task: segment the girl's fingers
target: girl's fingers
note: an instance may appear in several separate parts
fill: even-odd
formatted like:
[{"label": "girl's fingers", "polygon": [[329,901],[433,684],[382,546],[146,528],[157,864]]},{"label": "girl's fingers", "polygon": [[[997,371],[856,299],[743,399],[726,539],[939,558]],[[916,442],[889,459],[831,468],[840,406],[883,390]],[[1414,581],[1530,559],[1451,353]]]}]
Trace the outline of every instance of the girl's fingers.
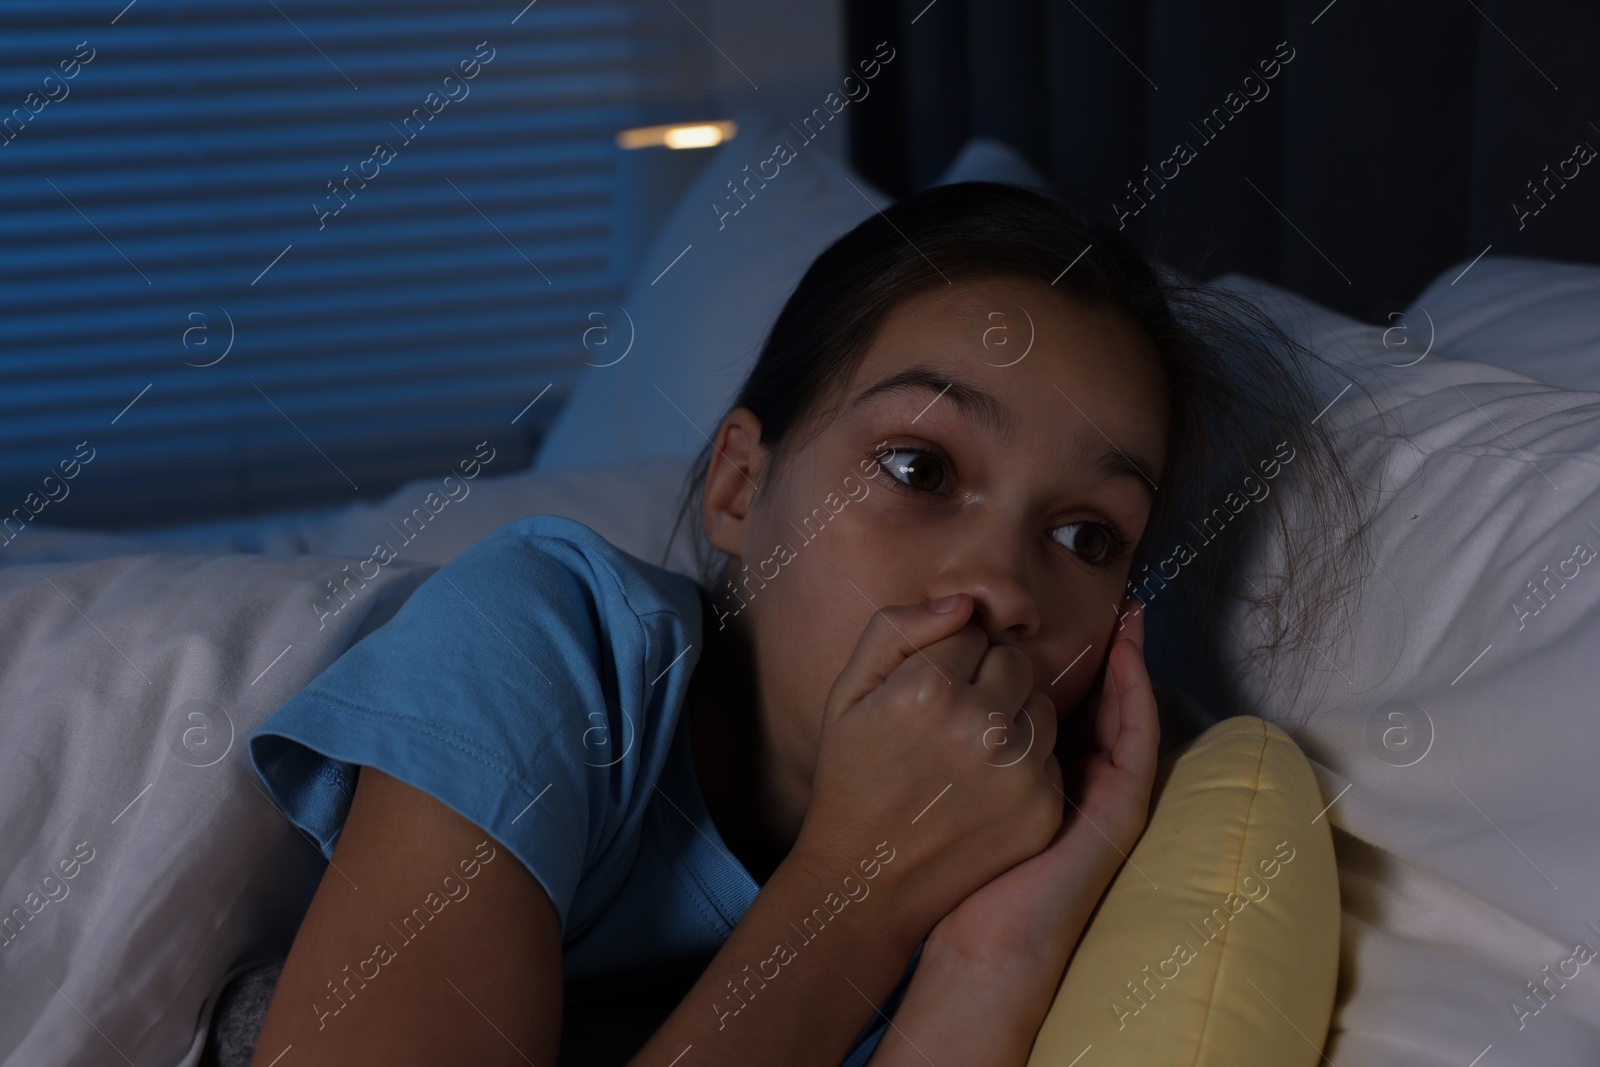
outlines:
[{"label": "girl's fingers", "polygon": [[947,640],[963,630],[975,604],[970,595],[953,594],[935,611],[933,602],[886,606],[873,614],[860,635],[850,657],[831,688],[824,706],[824,721],[829,724],[883,684],[906,661],[921,654],[931,665],[936,658],[944,663],[943,674],[969,681],[989,644],[976,626],[957,642]]},{"label": "girl's fingers", "polygon": [[1112,652],[1121,659],[1119,674],[1115,740],[1109,749],[1114,765],[1141,774],[1148,770],[1153,772],[1159,736],[1159,719],[1152,689],[1140,652],[1132,642],[1121,642]]},{"label": "girl's fingers", "polygon": [[1141,779],[1148,775],[1153,779],[1159,738],[1159,718],[1152,688],[1143,657],[1144,634],[1141,608],[1137,622],[1130,619],[1127,631],[1112,649],[1107,675],[1115,677],[1116,693],[1115,714],[1106,716],[1108,727],[1116,733],[1106,746],[1111,753],[1113,763],[1138,775]]},{"label": "girl's fingers", "polygon": [[1117,741],[1122,732],[1120,701],[1123,692],[1137,685],[1137,679],[1128,674],[1121,658],[1126,654],[1118,651],[1125,639],[1132,642],[1137,649],[1142,671],[1142,650],[1144,643],[1143,604],[1130,596],[1124,600],[1118,615],[1118,622],[1111,632],[1111,647],[1108,653],[1104,673],[1099,711],[1094,720],[1093,729],[1096,748],[1108,752],[1114,752]]},{"label": "girl's fingers", "polygon": [[1104,668],[1097,709],[1088,725],[1095,750],[1107,753],[1114,766],[1126,766],[1138,761],[1140,752],[1147,747],[1153,749],[1152,735],[1157,729],[1153,694],[1143,658],[1145,638],[1143,613],[1144,605],[1134,597],[1124,599],[1116,627],[1111,631],[1111,645]]},{"label": "girl's fingers", "polygon": [[1119,626],[1115,632],[1117,636],[1126,636],[1133,640],[1143,650],[1145,639],[1144,615],[1145,605],[1136,598],[1130,596],[1125,599],[1119,612]]}]

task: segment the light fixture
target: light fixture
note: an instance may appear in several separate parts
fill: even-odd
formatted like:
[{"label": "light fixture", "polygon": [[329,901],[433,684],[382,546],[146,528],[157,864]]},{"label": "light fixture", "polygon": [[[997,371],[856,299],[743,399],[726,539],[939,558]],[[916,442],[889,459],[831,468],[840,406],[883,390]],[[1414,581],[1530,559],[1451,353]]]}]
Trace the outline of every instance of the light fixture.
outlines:
[{"label": "light fixture", "polygon": [[678,149],[710,147],[735,137],[737,125],[729,119],[720,121],[689,123],[673,123],[633,128],[619,131],[616,136],[616,142],[621,148],[630,149],[659,146]]}]

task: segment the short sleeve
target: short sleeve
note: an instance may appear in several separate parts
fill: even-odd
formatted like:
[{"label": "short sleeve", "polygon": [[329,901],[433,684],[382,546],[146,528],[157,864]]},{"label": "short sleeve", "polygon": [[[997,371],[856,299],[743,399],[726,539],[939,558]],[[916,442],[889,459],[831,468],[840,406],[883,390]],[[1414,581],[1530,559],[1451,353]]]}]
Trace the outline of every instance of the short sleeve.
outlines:
[{"label": "short sleeve", "polygon": [[637,839],[652,788],[667,757],[678,710],[693,670],[700,609],[692,580],[640,564],[573,519],[541,516],[511,523],[469,547],[419,586],[394,617],[353,646],[249,736],[249,758],[280,808],[331,857],[354,793],[357,765],[372,766],[427,793],[474,823],[518,857],[548,892],[567,934],[580,881],[590,872],[622,869],[604,860],[618,840]]}]

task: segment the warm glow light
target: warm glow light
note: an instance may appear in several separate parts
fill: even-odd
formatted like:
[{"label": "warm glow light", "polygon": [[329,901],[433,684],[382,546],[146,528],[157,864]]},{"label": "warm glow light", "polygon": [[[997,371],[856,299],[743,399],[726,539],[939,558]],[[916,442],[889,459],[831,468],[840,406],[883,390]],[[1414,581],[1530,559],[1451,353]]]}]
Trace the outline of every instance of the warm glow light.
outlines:
[{"label": "warm glow light", "polygon": [[737,128],[733,121],[721,121],[698,123],[679,123],[642,127],[620,131],[616,136],[616,141],[619,146],[626,149],[660,146],[676,149],[710,147],[735,136]]},{"label": "warm glow light", "polygon": [[667,131],[662,138],[669,148],[705,147],[720,143],[723,138],[722,132],[717,126],[707,124],[674,128]]}]

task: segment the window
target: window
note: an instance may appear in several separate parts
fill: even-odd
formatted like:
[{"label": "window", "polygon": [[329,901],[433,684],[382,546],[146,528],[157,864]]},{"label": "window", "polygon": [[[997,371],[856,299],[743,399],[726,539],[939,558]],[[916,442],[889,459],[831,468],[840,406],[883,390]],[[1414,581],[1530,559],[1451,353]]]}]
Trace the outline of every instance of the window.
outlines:
[{"label": "window", "polygon": [[712,92],[696,56],[700,5],[588,0],[376,4],[298,0],[90,3],[9,3],[0,18],[0,317],[0,513],[11,513],[86,441],[94,456],[37,522],[113,528],[344,504],[380,496],[405,480],[453,468],[487,438],[498,452],[490,474],[523,466],[580,368],[588,313],[616,305],[626,285],[631,235],[618,233],[616,130],[660,118],[664,104],[706,110]]}]

